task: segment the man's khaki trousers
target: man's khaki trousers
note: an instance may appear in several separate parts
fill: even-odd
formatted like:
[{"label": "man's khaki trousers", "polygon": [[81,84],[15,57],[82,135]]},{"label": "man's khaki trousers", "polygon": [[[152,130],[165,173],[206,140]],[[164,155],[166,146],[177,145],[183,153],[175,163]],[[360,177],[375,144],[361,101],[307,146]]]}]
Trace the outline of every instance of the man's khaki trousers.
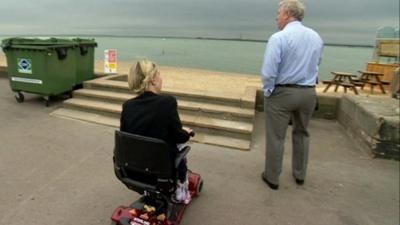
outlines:
[{"label": "man's khaki trousers", "polygon": [[266,115],[266,146],[265,177],[270,182],[274,184],[279,184],[279,178],[282,168],[285,138],[288,125],[291,118],[293,124],[292,131],[292,174],[295,179],[305,180],[308,160],[309,142],[309,133],[307,129],[309,121],[313,113],[316,103],[316,93],[315,88],[283,87],[276,87],[272,94],[268,97],[264,97],[264,107]]}]

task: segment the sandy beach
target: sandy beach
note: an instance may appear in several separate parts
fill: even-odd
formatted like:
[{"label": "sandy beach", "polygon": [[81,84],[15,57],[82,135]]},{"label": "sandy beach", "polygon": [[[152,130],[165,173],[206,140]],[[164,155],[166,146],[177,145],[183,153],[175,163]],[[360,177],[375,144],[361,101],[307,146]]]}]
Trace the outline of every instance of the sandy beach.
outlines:
[{"label": "sandy beach", "polygon": [[[170,89],[178,88],[182,91],[189,90],[194,93],[195,91],[202,92],[205,90],[216,95],[223,95],[238,96],[238,98],[244,93],[246,92],[246,88],[251,87],[258,89],[262,88],[260,77],[251,75],[232,73],[186,68],[171,67],[160,65],[160,72],[163,78],[163,88]],[[128,74],[130,67],[136,62],[118,62],[118,74]],[[95,73],[99,74],[103,73],[104,63],[100,60],[96,60],[95,67]]]}]

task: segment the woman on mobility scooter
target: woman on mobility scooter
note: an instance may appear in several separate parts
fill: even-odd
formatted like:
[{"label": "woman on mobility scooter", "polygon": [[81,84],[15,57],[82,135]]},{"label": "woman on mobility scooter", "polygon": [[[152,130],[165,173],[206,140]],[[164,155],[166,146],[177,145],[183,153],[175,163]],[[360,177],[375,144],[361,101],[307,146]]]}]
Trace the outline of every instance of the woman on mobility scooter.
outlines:
[{"label": "woman on mobility scooter", "polygon": [[[171,161],[174,162],[178,152],[178,144],[184,143],[188,141],[190,136],[194,134],[192,129],[182,127],[177,108],[177,101],[173,96],[161,94],[162,84],[162,79],[158,68],[156,64],[148,60],[139,60],[137,64],[131,67],[128,76],[128,80],[129,88],[139,96],[126,101],[123,105],[121,116],[120,130],[129,133],[160,139],[164,141],[170,146],[171,154]],[[181,161],[177,168],[178,178],[175,194],[172,198],[176,201],[186,204],[190,203],[191,197],[188,187],[187,163],[186,159]]]}]

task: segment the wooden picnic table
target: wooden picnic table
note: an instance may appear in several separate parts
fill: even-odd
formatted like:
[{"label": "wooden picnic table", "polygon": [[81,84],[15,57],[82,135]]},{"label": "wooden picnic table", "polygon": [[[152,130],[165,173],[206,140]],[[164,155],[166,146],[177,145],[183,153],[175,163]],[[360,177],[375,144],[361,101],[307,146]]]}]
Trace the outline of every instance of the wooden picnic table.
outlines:
[{"label": "wooden picnic table", "polygon": [[369,84],[370,86],[371,93],[373,93],[373,89],[375,85],[376,86],[380,87],[382,93],[384,94],[386,93],[384,87],[382,86],[388,84],[388,82],[383,81],[379,78],[384,76],[384,74],[382,73],[371,71],[365,71],[359,70],[361,71],[357,71],[361,74],[359,81],[363,83],[364,83],[361,88],[363,89],[365,85],[365,84]]},{"label": "wooden picnic table", "polygon": [[332,80],[324,81],[322,82],[325,84],[327,84],[326,88],[322,91],[325,92],[333,85],[335,85],[335,90],[333,91],[337,92],[339,86],[341,86],[344,88],[344,92],[347,93],[347,88],[348,88],[354,91],[355,94],[358,95],[358,92],[355,86],[356,86],[352,78],[357,76],[353,74],[344,72],[331,72],[334,76]]}]

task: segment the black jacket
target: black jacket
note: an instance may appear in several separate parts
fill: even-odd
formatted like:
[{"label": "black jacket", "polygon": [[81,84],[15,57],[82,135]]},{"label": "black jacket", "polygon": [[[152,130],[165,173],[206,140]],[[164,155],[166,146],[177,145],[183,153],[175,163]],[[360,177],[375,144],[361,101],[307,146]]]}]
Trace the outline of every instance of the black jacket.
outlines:
[{"label": "black jacket", "polygon": [[176,144],[187,142],[190,138],[188,133],[182,129],[182,125],[177,110],[177,101],[173,96],[167,95],[156,94],[152,92],[144,92],[144,93],[125,102],[122,109],[120,125],[120,130],[129,133],[161,139],[170,145],[173,152],[173,158],[176,154],[177,149]]}]

